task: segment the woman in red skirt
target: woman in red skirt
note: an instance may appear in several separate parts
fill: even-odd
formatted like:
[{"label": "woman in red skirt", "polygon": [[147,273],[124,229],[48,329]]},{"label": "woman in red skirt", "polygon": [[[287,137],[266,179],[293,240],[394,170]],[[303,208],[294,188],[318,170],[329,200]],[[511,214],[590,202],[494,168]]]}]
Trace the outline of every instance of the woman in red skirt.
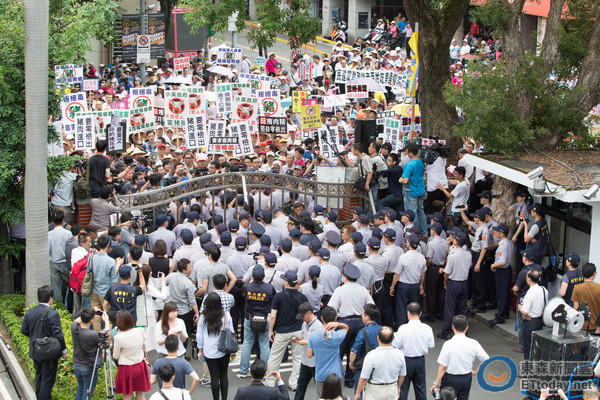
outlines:
[{"label": "woman in red skirt", "polygon": [[134,321],[130,313],[125,310],[119,310],[116,318],[117,330],[117,334],[114,338],[113,357],[117,360],[119,364],[115,381],[116,388],[116,392],[122,394],[124,400],[131,400],[134,390],[136,393],[136,400],[145,400],[145,392],[150,391],[150,382],[147,363],[145,358],[145,334],[143,328],[136,328]]}]

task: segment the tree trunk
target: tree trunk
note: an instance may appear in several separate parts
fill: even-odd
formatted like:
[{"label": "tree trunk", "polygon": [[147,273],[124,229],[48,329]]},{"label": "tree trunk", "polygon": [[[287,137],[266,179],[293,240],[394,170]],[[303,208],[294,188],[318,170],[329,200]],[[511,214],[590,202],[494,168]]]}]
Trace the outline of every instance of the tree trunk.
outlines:
[{"label": "tree trunk", "polygon": [[420,66],[418,79],[419,95],[419,102],[422,119],[422,137],[436,136],[447,141],[452,148],[457,148],[461,146],[460,139],[453,134],[453,126],[458,120],[456,110],[445,102],[443,94],[444,86],[450,78],[449,71],[449,47],[454,34],[460,25],[463,18],[469,7],[469,0],[446,0],[441,8],[434,8],[430,0],[405,0],[404,4],[409,20],[413,26],[415,22],[419,22],[419,30],[418,53]]},{"label": "tree trunk", "polygon": [[26,302],[27,306],[37,302],[37,289],[41,286],[50,283],[47,220],[47,165],[48,75],[48,42],[49,0],[25,0],[25,31],[26,35],[25,52],[25,90],[26,112],[26,143],[25,198],[25,224],[27,241],[26,262],[27,267]]},{"label": "tree trunk", "polygon": [[600,18],[595,22],[590,39],[588,42],[588,54],[584,59],[575,90],[577,93],[573,106],[587,112],[600,103],[600,68],[598,67],[600,64]]}]

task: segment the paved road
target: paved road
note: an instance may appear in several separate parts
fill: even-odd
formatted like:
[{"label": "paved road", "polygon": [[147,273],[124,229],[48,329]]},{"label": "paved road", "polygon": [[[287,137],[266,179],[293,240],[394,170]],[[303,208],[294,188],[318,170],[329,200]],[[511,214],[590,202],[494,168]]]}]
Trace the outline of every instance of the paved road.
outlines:
[{"label": "paved road", "polygon": [[[518,354],[512,351],[516,342],[483,324],[478,322],[471,318],[470,323],[469,336],[478,340],[489,355],[507,355],[517,363],[522,360],[522,354]],[[515,386],[505,392],[493,393],[482,390],[474,378],[470,398],[478,400],[496,400],[519,399],[523,397]],[[229,366],[229,387],[228,398],[233,399],[238,388],[250,384],[250,378],[242,379],[235,377],[239,370],[239,354]],[[427,382],[428,389],[434,379],[437,372],[437,358],[443,344],[442,340],[436,338],[436,346],[426,358]],[[191,398],[206,400],[211,398],[211,388],[199,387]],[[283,363],[280,371],[285,382],[287,383],[290,375],[291,363]],[[317,398],[314,382],[311,382],[306,395],[306,400],[316,400]],[[488,371],[500,377],[505,371],[499,366],[491,364]],[[202,372],[201,362],[192,359],[191,364],[200,376]],[[441,322],[436,322],[431,325],[435,333],[441,332]],[[344,395],[352,397],[352,390],[344,387]],[[156,352],[150,352],[150,363],[156,358]],[[409,399],[414,399],[414,395],[411,389]],[[290,397],[293,398],[294,392],[289,391]],[[156,390],[154,386],[152,393]],[[251,359],[254,360],[254,354]]]}]

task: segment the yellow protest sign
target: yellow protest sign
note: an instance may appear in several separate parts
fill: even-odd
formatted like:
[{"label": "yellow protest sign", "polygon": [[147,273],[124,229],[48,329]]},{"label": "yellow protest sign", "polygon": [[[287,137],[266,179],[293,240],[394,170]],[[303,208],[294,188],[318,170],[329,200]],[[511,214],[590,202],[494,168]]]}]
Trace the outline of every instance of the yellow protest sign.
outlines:
[{"label": "yellow protest sign", "polygon": [[302,126],[303,130],[312,130],[320,128],[322,124],[320,116],[321,112],[320,111],[320,105],[316,104],[314,105],[308,105],[300,107],[301,113]]},{"label": "yellow protest sign", "polygon": [[410,56],[415,59],[416,59],[418,64],[418,37],[419,33],[418,32],[414,32],[408,42],[411,49],[413,53],[415,54]]},{"label": "yellow protest sign", "polygon": [[307,98],[307,91],[301,91],[297,90],[292,92],[292,111],[295,113],[301,112],[300,111],[302,104],[302,100]]}]

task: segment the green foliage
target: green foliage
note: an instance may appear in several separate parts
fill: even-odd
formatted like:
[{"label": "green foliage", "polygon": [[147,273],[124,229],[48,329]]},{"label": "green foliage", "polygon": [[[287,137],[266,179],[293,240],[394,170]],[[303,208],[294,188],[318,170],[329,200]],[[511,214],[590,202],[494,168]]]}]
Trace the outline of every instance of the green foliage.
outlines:
[{"label": "green foliage", "polygon": [[[35,376],[35,372],[33,362],[29,357],[29,338],[24,335],[20,332],[22,321],[25,311],[25,295],[5,295],[0,298],[0,318],[6,329],[10,337],[13,347],[16,351],[19,357],[27,366],[32,383]],[[78,385],[74,375],[72,358],[73,350],[72,337],[70,333],[70,327],[73,320],[71,316],[65,308],[60,304],[53,307],[59,312],[61,319],[61,325],[69,355],[69,359],[65,360],[61,358],[59,363],[56,382],[52,394],[52,398],[56,400],[69,400],[73,398],[74,394],[77,390]],[[93,398],[94,400],[106,399],[104,370],[102,368]]]},{"label": "green foliage", "polygon": [[[275,42],[278,34],[288,34],[290,38],[289,42],[291,48],[299,48],[304,44],[312,41],[319,33],[321,28],[319,19],[309,15],[310,0],[261,0],[256,2],[259,27],[250,31],[247,37],[254,47],[271,47]],[[222,0],[214,3],[203,0],[182,0],[181,7],[192,8],[192,12],[187,12],[184,18],[187,23],[191,26],[193,31],[197,32],[201,27],[209,27],[213,30],[222,31],[227,29],[229,17],[235,10],[239,10],[236,26],[239,32],[245,28],[245,4],[243,0]]]},{"label": "green foliage", "polygon": [[472,22],[480,21],[483,26],[493,26],[496,32],[500,33],[506,29],[511,18],[510,12],[507,6],[507,2],[504,0],[489,0],[485,2],[470,10],[469,15]]},{"label": "green foliage", "polygon": [[[0,4],[0,74],[0,156],[0,219],[3,223],[16,223],[21,220],[24,200],[23,183],[25,164],[25,92],[24,61],[25,33],[24,12],[22,3],[16,0],[2,0]],[[49,13],[49,63],[48,68],[49,84],[49,115],[58,115],[60,111],[60,97],[61,91],[57,92],[54,82],[53,66],[59,64],[84,62],[86,53],[91,49],[91,39],[98,39],[107,45],[114,36],[113,27],[120,9],[113,0],[50,0]],[[70,166],[65,158],[48,158],[48,182],[55,182],[62,171]],[[56,141],[60,136],[53,129],[48,132],[49,141]]]},{"label": "green foliage", "polygon": [[[547,139],[553,137],[566,138],[573,134],[583,138],[588,134],[583,122],[585,112],[569,107],[572,94],[567,88],[550,83],[540,86],[536,84],[542,71],[535,59],[529,59],[525,66],[518,69],[515,78],[518,88],[508,91],[508,73],[505,63],[499,62],[493,65],[470,63],[469,72],[465,77],[460,90],[450,83],[446,85],[445,98],[448,103],[463,110],[466,120],[456,125],[453,132],[458,136],[473,138],[483,143],[486,149],[508,155],[515,155],[528,146],[543,147]],[[532,116],[525,120],[518,118],[516,101],[510,94],[523,90],[534,94],[534,104]]]}]

